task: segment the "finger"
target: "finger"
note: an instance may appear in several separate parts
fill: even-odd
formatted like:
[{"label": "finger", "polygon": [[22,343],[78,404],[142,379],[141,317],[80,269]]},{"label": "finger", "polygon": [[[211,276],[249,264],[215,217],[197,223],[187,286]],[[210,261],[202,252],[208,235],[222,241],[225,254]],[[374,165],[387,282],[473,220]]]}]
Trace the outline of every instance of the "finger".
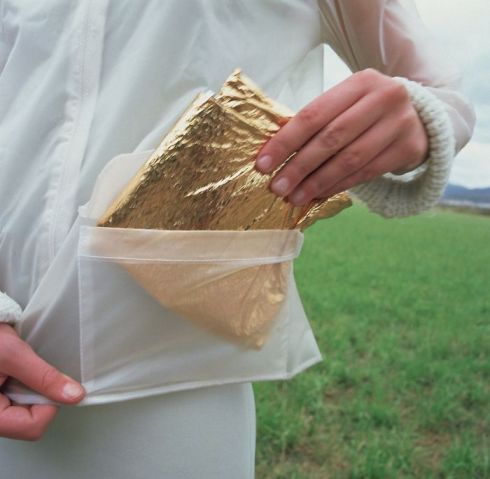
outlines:
[{"label": "finger", "polygon": [[289,160],[272,181],[271,190],[279,196],[286,196],[297,187],[299,183],[315,170],[327,159],[334,155],[351,143],[381,118],[385,110],[384,103],[385,93],[376,91],[365,96],[323,128],[301,148],[293,159]]},{"label": "finger", "polygon": [[64,375],[37,355],[28,344],[23,341],[14,333],[6,332],[2,331],[0,335],[0,371],[3,376],[10,376],[18,380],[30,388],[40,393],[44,396],[56,402],[66,403],[71,404],[79,402],[83,397],[85,393],[83,387],[79,383]]},{"label": "finger", "polygon": [[4,395],[0,395],[0,437],[5,437],[13,439],[31,440],[37,440],[44,434],[49,424],[54,418],[58,410],[57,406],[45,405],[19,406],[12,406],[9,400]]},{"label": "finger", "polygon": [[293,118],[291,117],[282,117],[277,120],[278,124],[282,127],[283,126],[287,123]]},{"label": "finger", "polygon": [[256,168],[263,173],[268,173],[273,171],[304,144],[324,126],[356,103],[365,94],[365,88],[359,80],[359,74],[355,74],[316,98],[304,107],[261,148],[256,163]]},{"label": "finger", "polygon": [[349,177],[330,188],[323,191],[320,197],[328,197],[357,185],[371,180],[383,174],[395,171],[410,170],[416,167],[425,160],[424,141],[418,136],[416,131],[414,130],[406,135],[401,135],[375,158],[371,162],[368,168],[360,169],[353,177]]},{"label": "finger", "polygon": [[396,115],[390,115],[378,122],[347,147],[342,150],[305,179],[288,197],[288,201],[295,205],[304,205],[309,203],[312,199],[316,198],[339,182],[363,168],[397,138],[400,134]]},{"label": "finger", "polygon": [[319,197],[324,198],[330,197],[336,194],[349,189],[362,183],[370,181],[390,171],[394,165],[402,165],[406,159],[407,150],[402,141],[399,140],[392,143],[375,158],[370,163],[368,168],[364,168],[359,170],[322,192]]}]

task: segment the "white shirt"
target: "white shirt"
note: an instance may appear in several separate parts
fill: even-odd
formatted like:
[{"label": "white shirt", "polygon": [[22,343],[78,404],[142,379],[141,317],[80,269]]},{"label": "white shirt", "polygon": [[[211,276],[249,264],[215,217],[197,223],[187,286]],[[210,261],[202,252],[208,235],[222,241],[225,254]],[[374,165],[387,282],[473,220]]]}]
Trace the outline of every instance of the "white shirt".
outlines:
[{"label": "white shirt", "polygon": [[473,119],[471,109],[457,90],[460,79],[458,71],[439,54],[408,2],[306,1],[206,1],[202,0],[146,1],[54,1],[44,2],[4,0],[2,4],[2,33],[0,47],[0,154],[2,173],[0,178],[1,230],[0,255],[0,290],[5,291],[24,307],[58,251],[76,216],[77,206],[87,201],[97,175],[105,164],[116,154],[153,148],[198,91],[216,90],[237,65],[271,96],[281,99],[289,78],[297,95],[304,83],[315,84],[308,93],[321,93],[321,78],[311,79],[299,66],[307,54],[323,42],[330,44],[354,71],[371,66],[389,75],[405,76],[427,85],[446,103],[454,125],[459,150],[468,139]]}]

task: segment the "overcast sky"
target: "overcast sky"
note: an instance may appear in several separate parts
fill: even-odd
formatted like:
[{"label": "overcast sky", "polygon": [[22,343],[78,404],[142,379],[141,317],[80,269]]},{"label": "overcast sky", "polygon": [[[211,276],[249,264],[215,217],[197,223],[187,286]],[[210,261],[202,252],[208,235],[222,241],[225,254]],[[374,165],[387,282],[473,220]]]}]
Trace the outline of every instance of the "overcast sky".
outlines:
[{"label": "overcast sky", "polygon": [[[459,65],[463,73],[463,91],[470,99],[475,107],[477,115],[477,124],[473,138],[456,158],[449,182],[469,187],[490,187],[490,43],[487,38],[490,19],[490,0],[415,0],[419,12],[423,21],[447,52]],[[330,73],[334,68],[335,72],[331,79],[336,83],[350,73],[344,65],[333,54],[328,57]]]}]

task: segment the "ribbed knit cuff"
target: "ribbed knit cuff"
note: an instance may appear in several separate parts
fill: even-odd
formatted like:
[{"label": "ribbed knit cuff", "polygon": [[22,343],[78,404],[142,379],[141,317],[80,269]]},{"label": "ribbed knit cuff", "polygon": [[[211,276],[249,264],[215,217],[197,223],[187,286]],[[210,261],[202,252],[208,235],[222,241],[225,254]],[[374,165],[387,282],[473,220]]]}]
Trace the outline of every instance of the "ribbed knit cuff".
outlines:
[{"label": "ribbed knit cuff", "polygon": [[447,183],[452,162],[455,152],[455,143],[454,134],[449,116],[445,109],[445,104],[421,84],[401,77],[394,77],[394,79],[403,83],[407,90],[414,106],[426,130],[429,141],[429,153],[428,158],[418,170],[420,174],[416,174],[412,180],[398,179],[392,175],[384,175],[371,181],[354,187],[349,190],[352,195],[365,203],[370,210],[387,218],[408,216],[420,213],[429,209],[435,205],[441,196]]},{"label": "ribbed knit cuff", "polygon": [[4,293],[0,292],[0,323],[6,323],[14,325],[19,321],[22,313],[21,307],[14,300]]}]

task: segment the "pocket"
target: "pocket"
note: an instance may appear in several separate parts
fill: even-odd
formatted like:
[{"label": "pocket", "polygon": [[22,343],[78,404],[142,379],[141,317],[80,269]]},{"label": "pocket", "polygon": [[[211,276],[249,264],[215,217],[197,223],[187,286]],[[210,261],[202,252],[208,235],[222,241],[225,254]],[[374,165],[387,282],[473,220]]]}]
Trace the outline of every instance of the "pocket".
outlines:
[{"label": "pocket", "polygon": [[[88,393],[80,405],[101,404],[181,390],[231,383],[290,378],[321,360],[321,355],[305,313],[294,281],[293,261],[301,249],[303,236],[299,231],[280,230],[228,231],[172,231],[97,227],[95,222],[153,151],[140,151],[116,156],[101,170],[88,202],[79,208],[79,215],[53,262],[24,311],[21,324],[22,336],[42,357],[59,369],[82,382]],[[9,397],[21,404],[46,403],[50,401],[13,380],[4,388]],[[176,294],[182,288],[188,291],[187,295]],[[249,321],[251,317],[262,318],[262,322]],[[242,312],[242,316],[230,314],[231,310]]]},{"label": "pocket", "polygon": [[296,300],[292,262],[300,252],[303,236],[301,232],[292,230],[216,231],[177,231],[113,228],[81,225],[78,255],[79,267],[81,363],[82,380],[89,394],[103,395],[140,390],[155,390],[166,391],[214,384],[284,377],[289,373],[288,349],[291,315]]}]

